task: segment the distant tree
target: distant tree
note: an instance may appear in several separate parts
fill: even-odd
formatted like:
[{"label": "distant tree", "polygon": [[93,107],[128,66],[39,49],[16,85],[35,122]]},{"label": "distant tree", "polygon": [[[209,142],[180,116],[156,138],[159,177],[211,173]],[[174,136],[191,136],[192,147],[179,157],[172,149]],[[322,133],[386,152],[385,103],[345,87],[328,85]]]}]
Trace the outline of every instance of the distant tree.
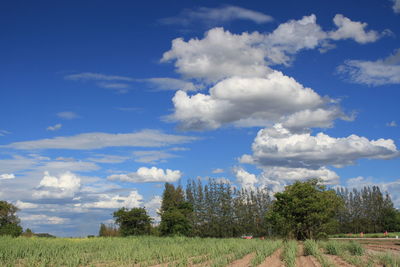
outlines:
[{"label": "distant tree", "polygon": [[113,213],[113,218],[114,216],[116,222],[119,226],[119,231],[122,236],[139,235],[146,235],[150,234],[151,228],[151,224],[152,220],[144,208],[132,208],[131,210],[124,208],[122,208],[117,211]]},{"label": "distant tree", "polygon": [[111,225],[106,225],[103,223],[101,223],[99,231],[99,236],[102,237],[112,237],[119,236],[119,230],[116,226],[109,224]]},{"label": "distant tree", "polygon": [[16,214],[17,210],[19,209],[12,204],[5,201],[0,201],[0,235],[10,235],[15,237],[21,235],[22,231],[22,227],[19,225],[20,221]]},{"label": "distant tree", "polygon": [[273,232],[288,237],[295,238],[301,240],[320,237],[332,232],[338,227],[337,215],[343,205],[342,199],[336,195],[335,191],[331,190],[326,190],[326,187],[318,183],[318,180],[313,179],[305,182],[298,181],[291,185],[287,186],[283,192],[279,192],[274,195],[276,199],[273,203],[271,209],[267,214],[266,220],[268,225],[272,228]]},{"label": "distant tree", "polygon": [[161,235],[191,235],[192,224],[191,223],[191,217],[193,209],[192,205],[187,201],[185,200],[185,196],[183,190],[179,185],[176,189],[173,184],[166,183],[165,188],[163,194],[161,207],[160,212],[161,220],[159,228]]},{"label": "distant tree", "polygon": [[22,236],[29,237],[31,237],[35,235],[31,229],[29,228],[27,228],[22,234]]}]

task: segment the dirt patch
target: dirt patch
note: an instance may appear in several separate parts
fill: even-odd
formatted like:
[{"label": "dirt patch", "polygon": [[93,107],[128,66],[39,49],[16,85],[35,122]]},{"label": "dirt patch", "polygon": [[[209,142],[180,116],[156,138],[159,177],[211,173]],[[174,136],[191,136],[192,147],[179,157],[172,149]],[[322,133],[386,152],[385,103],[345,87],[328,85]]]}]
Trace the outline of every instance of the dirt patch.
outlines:
[{"label": "dirt patch", "polygon": [[303,245],[300,245],[299,243],[298,250],[298,256],[296,259],[296,266],[299,267],[321,267],[321,264],[312,256],[304,256],[304,250]]},{"label": "dirt patch", "polygon": [[335,266],[344,267],[353,267],[355,266],[348,263],[341,258],[335,255],[324,254],[325,258],[326,256],[330,262],[334,263]]},{"label": "dirt patch", "polygon": [[226,266],[229,267],[246,267],[251,266],[251,261],[255,255],[255,253],[250,253],[252,254],[247,254],[246,256],[241,259],[233,261],[233,262]]},{"label": "dirt patch", "polygon": [[278,249],[278,250],[274,252],[271,256],[267,257],[266,260],[261,264],[257,266],[259,267],[283,267],[285,266],[283,262],[281,261],[281,257],[282,249]]}]

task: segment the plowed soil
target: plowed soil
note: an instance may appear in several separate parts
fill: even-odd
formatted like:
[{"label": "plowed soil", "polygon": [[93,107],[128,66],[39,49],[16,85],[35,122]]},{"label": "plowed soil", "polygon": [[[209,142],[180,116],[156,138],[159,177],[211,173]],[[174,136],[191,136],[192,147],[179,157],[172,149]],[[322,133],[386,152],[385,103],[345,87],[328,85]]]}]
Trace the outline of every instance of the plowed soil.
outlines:
[{"label": "plowed soil", "polygon": [[265,261],[257,267],[283,267],[285,266],[283,262],[281,261],[281,257],[282,249],[278,249],[278,250],[274,252],[271,256],[267,257]]},{"label": "plowed soil", "polygon": [[251,266],[251,261],[255,255],[255,253],[252,253],[247,255],[241,259],[235,261],[228,265],[227,267],[246,267]]}]

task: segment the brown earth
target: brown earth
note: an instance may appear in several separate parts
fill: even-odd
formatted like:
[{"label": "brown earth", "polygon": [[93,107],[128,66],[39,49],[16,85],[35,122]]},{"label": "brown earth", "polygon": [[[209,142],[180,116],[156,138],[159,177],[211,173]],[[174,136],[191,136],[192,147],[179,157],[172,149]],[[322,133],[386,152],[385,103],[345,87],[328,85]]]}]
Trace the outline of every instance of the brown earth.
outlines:
[{"label": "brown earth", "polygon": [[299,267],[321,267],[320,263],[312,256],[304,256],[304,254],[303,245],[298,244],[298,256],[296,260],[296,266]]},{"label": "brown earth", "polygon": [[233,262],[226,266],[229,267],[246,267],[251,266],[251,261],[255,255],[255,253],[250,253],[252,254],[247,254],[246,256],[241,259],[233,261]]},{"label": "brown earth", "polygon": [[326,256],[330,261],[331,262],[336,266],[341,267],[353,267],[355,266],[348,263],[338,256],[334,255],[324,254],[324,256]]},{"label": "brown earth", "polygon": [[282,249],[278,249],[278,250],[274,252],[271,256],[267,257],[265,261],[257,267],[283,267],[285,266],[281,259],[281,257]]}]

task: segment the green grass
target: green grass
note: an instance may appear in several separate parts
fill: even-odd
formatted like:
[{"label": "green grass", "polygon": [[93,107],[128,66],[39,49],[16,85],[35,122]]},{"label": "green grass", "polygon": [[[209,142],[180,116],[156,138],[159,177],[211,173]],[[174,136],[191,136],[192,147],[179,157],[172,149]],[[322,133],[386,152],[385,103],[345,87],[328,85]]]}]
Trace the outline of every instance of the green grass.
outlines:
[{"label": "green grass", "polygon": [[16,238],[6,237],[0,237],[0,266],[89,266],[94,265],[115,266],[131,266],[135,264],[142,266],[148,266],[163,263],[169,263],[174,266],[186,266],[192,263],[210,262],[214,266],[225,266],[226,264],[253,252],[257,255],[259,249],[260,257],[277,246],[277,242],[257,239],[247,240],[230,238],[230,239],[199,238],[169,237],[150,237],[108,238],[32,238],[20,237]]},{"label": "green grass", "polygon": [[256,254],[254,258],[253,258],[251,262],[251,266],[257,266],[263,262],[266,258],[273,254],[274,250],[275,251],[282,246],[282,241],[275,241],[273,242],[263,243],[262,246],[258,247],[256,250]]},{"label": "green grass", "polygon": [[307,255],[311,255],[315,257],[320,263],[323,267],[333,267],[334,265],[325,257],[321,251],[317,242],[313,240],[306,240],[304,243],[304,254]]},{"label": "green grass", "polygon": [[376,255],[375,257],[377,260],[378,264],[380,264],[386,267],[399,267],[400,265],[400,257],[390,253],[382,253],[384,254]]},{"label": "green grass", "polygon": [[[400,239],[400,232],[392,232],[385,236],[384,233],[367,233],[363,234],[363,237],[366,238],[386,238],[384,237],[394,238],[398,235]],[[335,238],[359,238],[361,237],[360,233],[350,234],[340,233],[342,234],[337,234],[331,235],[328,237]]]},{"label": "green grass", "polygon": [[286,241],[284,245],[284,249],[283,253],[282,258],[284,262],[286,267],[295,267],[296,263],[297,251],[297,242],[292,240],[288,241]]},{"label": "green grass", "polygon": [[331,240],[327,242],[321,242],[321,246],[324,248],[326,253],[332,255],[336,255],[340,257],[347,262],[353,265],[362,267],[367,266],[373,266],[373,259],[369,257],[362,257],[365,253],[364,249],[360,243],[353,241],[342,241],[338,242],[338,241]]}]

